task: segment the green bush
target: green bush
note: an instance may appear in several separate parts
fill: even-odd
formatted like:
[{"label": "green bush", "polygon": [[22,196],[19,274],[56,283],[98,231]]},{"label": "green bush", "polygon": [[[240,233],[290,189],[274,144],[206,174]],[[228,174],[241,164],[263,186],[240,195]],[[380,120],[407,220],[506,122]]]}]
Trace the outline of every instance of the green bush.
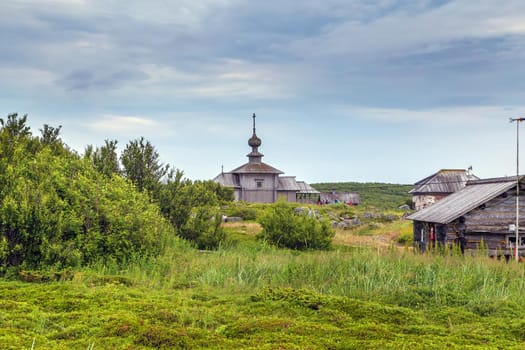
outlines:
[{"label": "green bush", "polygon": [[224,213],[228,216],[235,217],[240,217],[246,220],[255,220],[260,209],[256,208],[256,206],[252,204],[249,204],[245,202],[233,202],[224,209]]},{"label": "green bush", "polygon": [[319,218],[311,212],[303,213],[296,213],[294,207],[285,202],[279,201],[279,202],[268,206],[261,214],[257,220],[263,229],[257,237],[277,246],[300,250],[313,249],[329,249],[331,246],[331,241],[335,234],[335,232],[328,221]]},{"label": "green bush", "polygon": [[[48,267],[65,268],[92,264],[103,261],[122,265],[139,256],[145,257],[157,255],[162,248],[163,236],[175,234],[168,222],[162,218],[156,205],[152,204],[148,195],[135,190],[131,183],[119,176],[105,176],[97,171],[89,161],[81,158],[58,143],[46,144],[31,135],[28,128],[24,126],[25,118],[20,119],[15,115],[10,115],[7,124],[0,120],[3,126],[0,130],[0,266],[3,271],[10,266],[22,269]],[[18,132],[10,130],[16,127]]]},{"label": "green bush", "polygon": [[221,226],[222,218],[217,209],[209,207],[202,206],[194,208],[188,220],[180,230],[179,235],[183,238],[191,242],[200,249],[216,249],[225,240],[226,236],[224,229]]}]

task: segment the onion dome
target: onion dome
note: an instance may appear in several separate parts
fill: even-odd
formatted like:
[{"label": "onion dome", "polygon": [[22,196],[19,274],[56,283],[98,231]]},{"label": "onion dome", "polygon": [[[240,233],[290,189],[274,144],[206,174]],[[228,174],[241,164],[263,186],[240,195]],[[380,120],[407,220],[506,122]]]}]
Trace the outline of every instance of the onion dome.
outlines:
[{"label": "onion dome", "polygon": [[253,133],[252,137],[248,140],[248,145],[253,148],[256,148],[260,146],[261,144],[262,143],[260,138],[258,138],[256,134],[255,121],[256,116],[255,113],[254,113],[252,117],[253,119]]},{"label": "onion dome", "polygon": [[248,145],[251,147],[259,147],[261,144],[261,139],[257,137],[255,133],[254,132],[252,136],[248,141]]}]

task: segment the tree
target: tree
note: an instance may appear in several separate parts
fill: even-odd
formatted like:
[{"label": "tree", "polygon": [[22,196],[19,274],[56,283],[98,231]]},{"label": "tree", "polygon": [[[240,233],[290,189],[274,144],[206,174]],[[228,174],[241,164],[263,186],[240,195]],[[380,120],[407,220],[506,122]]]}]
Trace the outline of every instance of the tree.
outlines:
[{"label": "tree", "polygon": [[26,125],[27,115],[19,117],[17,113],[8,115],[7,119],[0,118],[0,157],[11,159],[16,145],[20,142],[25,142],[26,152],[34,153],[38,145],[30,136],[31,134],[29,126]]},{"label": "tree", "polygon": [[111,140],[105,139],[105,145],[101,146],[94,149],[92,145],[88,145],[85,150],[84,158],[90,159],[96,169],[101,173],[109,177],[113,174],[120,174],[120,169],[118,160],[117,149],[117,140]]},{"label": "tree", "polygon": [[[93,167],[88,160],[80,158],[64,145],[59,152],[43,145],[40,138],[32,136],[25,124],[25,117],[18,120],[15,114],[0,122],[0,241],[0,272],[5,271],[6,267],[27,268],[55,267],[60,268],[92,264],[98,262],[110,262],[121,265],[136,257],[147,257],[158,255],[167,239],[175,234],[173,228],[160,214],[158,206],[152,202],[147,194],[139,192],[129,181],[119,176],[105,177]],[[56,129],[45,128],[46,140],[53,141],[53,135],[58,136]],[[8,157],[4,150],[10,150]]]},{"label": "tree", "polygon": [[189,241],[200,249],[213,249],[218,247],[225,237],[225,233],[221,226],[222,217],[219,212],[219,205],[233,200],[233,192],[229,189],[226,190],[219,185],[212,181],[193,181],[183,178],[183,171],[172,169],[168,174],[166,183],[161,185],[159,193],[159,205],[162,213],[174,227],[179,236]]},{"label": "tree", "polygon": [[8,115],[7,120],[0,118],[0,123],[2,130],[6,132],[9,137],[8,140],[15,140],[30,135],[30,128],[26,124],[27,118],[27,114],[19,118],[17,112],[12,114]]},{"label": "tree", "polygon": [[156,196],[158,192],[161,180],[168,172],[170,165],[164,165],[160,162],[158,153],[150,142],[141,137],[140,139],[133,140],[128,143],[121,156],[121,160],[123,167],[123,175],[127,178],[135,185],[140,192],[147,191]]},{"label": "tree", "polygon": [[45,145],[53,145],[61,143],[59,136],[62,127],[60,124],[57,128],[47,125],[49,124],[44,124],[42,129],[38,129],[41,133],[40,142]]}]

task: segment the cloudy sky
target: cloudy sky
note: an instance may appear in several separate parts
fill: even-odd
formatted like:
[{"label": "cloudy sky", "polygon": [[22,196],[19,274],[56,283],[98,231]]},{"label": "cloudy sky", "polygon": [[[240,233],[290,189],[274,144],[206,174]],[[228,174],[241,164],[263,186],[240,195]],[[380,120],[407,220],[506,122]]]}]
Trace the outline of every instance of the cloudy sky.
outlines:
[{"label": "cloudy sky", "polygon": [[513,175],[516,171],[516,125],[508,122],[509,117],[525,116],[525,0],[461,0],[379,1],[357,0],[265,0],[166,0],[160,1],[115,0],[1,0],[0,5],[0,100],[2,118],[11,113],[28,114],[29,125],[36,134],[43,124],[62,125],[62,139],[81,154],[87,144],[102,145],[105,139],[117,139],[121,151],[129,140],[144,136],[156,147],[163,161],[183,170],[190,179],[211,179],[223,169],[230,170],[247,161],[252,112],[257,114],[257,131],[266,163],[308,182],[346,181],[412,183],[442,168],[472,168],[479,177]]}]

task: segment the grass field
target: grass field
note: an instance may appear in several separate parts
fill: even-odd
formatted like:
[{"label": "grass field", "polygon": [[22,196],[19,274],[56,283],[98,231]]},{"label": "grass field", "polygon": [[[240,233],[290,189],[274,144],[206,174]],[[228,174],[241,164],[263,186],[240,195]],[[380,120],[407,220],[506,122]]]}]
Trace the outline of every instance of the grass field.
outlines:
[{"label": "grass field", "polygon": [[254,239],[259,227],[252,223],[229,224],[227,244],[216,252],[199,252],[175,240],[169,252],[153,260],[131,262],[126,269],[97,266],[79,271],[27,272],[15,279],[6,278],[0,282],[0,349],[174,349],[178,348],[241,349],[519,349],[525,348],[525,282],[523,265],[492,260],[484,257],[464,257],[448,251],[444,254],[420,255],[397,243],[397,237],[409,228],[409,222],[395,221],[370,228],[365,233],[358,230],[339,230],[334,240],[335,246],[332,251],[302,252],[276,249]]}]

